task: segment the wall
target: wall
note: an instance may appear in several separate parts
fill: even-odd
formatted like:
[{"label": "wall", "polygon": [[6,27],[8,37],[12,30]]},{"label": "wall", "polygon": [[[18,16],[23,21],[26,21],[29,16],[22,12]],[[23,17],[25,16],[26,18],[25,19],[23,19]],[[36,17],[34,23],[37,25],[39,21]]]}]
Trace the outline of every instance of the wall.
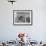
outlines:
[{"label": "wall", "polygon": [[[17,0],[16,3],[15,2],[13,6],[10,2],[9,2],[6,0],[0,0],[0,40],[12,40],[10,39],[14,40],[17,36],[18,32],[25,32],[30,34],[32,39],[35,40],[39,41],[42,40],[44,40],[42,41],[46,40],[46,0]],[[19,9],[17,10],[23,9],[21,10],[25,9],[29,10],[27,9],[32,10],[33,10],[33,25],[31,26],[14,26],[13,23],[13,10],[17,9],[15,10]]]}]

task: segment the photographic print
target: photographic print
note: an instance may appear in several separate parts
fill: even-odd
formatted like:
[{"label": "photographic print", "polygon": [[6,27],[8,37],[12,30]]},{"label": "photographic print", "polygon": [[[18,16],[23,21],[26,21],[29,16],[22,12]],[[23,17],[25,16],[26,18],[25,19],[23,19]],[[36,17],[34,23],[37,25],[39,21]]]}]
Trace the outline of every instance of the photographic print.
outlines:
[{"label": "photographic print", "polygon": [[21,25],[25,25],[28,24],[26,25],[32,24],[32,17],[31,19],[32,15],[32,10],[13,10],[13,24],[17,25],[15,24],[19,25],[17,24]]}]

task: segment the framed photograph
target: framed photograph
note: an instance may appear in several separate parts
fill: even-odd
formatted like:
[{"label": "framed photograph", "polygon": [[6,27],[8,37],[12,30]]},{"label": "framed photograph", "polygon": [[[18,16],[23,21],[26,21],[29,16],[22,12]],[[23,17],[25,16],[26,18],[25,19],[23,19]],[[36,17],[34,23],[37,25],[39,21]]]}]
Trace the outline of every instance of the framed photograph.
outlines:
[{"label": "framed photograph", "polygon": [[16,25],[32,25],[32,10],[13,10],[13,24]]}]

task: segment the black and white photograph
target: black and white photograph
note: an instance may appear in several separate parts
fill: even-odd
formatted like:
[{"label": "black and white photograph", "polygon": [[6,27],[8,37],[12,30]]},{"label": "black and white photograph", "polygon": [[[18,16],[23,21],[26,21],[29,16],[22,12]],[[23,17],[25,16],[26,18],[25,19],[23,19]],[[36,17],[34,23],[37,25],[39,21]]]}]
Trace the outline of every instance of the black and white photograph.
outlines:
[{"label": "black and white photograph", "polygon": [[14,10],[13,13],[13,24],[18,24],[22,25],[25,24],[23,25],[27,24],[27,25],[32,23],[32,18],[31,20],[32,14],[32,10]]}]

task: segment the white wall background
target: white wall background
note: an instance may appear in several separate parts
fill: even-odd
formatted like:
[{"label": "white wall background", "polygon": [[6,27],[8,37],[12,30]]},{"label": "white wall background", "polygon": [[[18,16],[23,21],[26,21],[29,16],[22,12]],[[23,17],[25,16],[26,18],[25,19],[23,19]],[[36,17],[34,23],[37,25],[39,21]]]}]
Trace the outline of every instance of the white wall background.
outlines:
[{"label": "white wall background", "polygon": [[[13,5],[6,0],[0,0],[0,40],[12,40],[10,39],[15,40],[16,36],[17,38],[17,33],[22,32],[26,32],[31,34],[31,38],[34,40],[41,41],[39,40],[44,40],[42,41],[46,40],[46,0],[17,0],[15,4],[14,2],[14,5]],[[33,10],[33,25],[31,26],[14,26],[13,23],[13,11],[11,10],[17,10],[18,8],[18,10],[22,9],[23,10],[24,9],[29,10]]]}]

